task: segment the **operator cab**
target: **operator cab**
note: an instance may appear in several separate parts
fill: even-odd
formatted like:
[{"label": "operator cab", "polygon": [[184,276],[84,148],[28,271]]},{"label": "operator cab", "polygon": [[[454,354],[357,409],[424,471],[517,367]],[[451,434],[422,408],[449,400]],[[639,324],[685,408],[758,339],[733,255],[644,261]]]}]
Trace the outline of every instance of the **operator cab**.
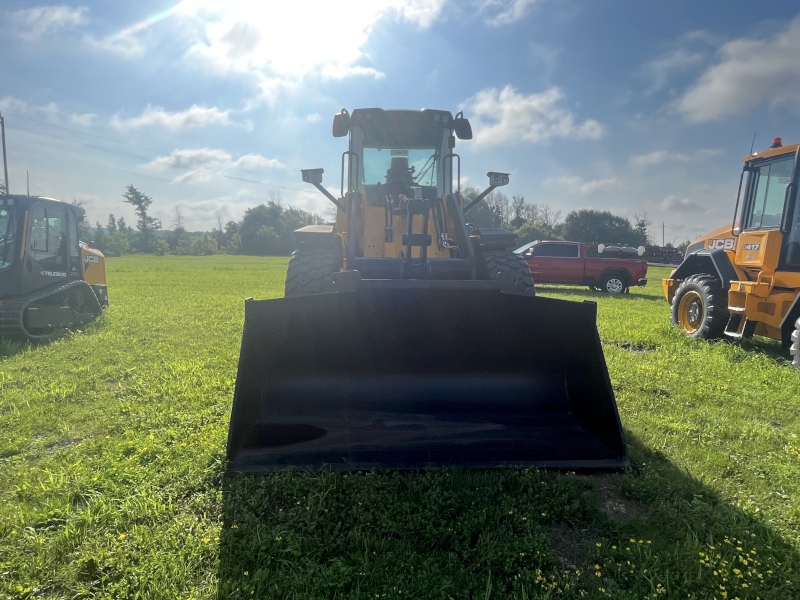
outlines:
[{"label": "operator cab", "polygon": [[78,222],[84,214],[83,209],[51,198],[5,195],[0,197],[0,298],[24,294],[56,282],[82,278],[83,268],[78,236]]},{"label": "operator cab", "polygon": [[776,138],[771,147],[767,151],[742,158],[745,165],[743,172],[747,177],[744,189],[742,211],[738,228],[734,229],[734,233],[744,237],[739,241],[736,261],[745,266],[759,267],[770,261],[767,240],[782,234],[781,250],[774,267],[783,271],[800,271],[800,211],[797,206],[798,164],[797,158],[800,143],[782,147],[781,138]]}]

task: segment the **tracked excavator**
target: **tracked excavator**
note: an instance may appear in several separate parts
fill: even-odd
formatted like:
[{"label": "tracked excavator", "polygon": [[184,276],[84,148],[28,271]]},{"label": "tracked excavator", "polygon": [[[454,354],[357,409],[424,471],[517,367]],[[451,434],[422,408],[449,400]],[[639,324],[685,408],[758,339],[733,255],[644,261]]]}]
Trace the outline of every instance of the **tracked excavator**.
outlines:
[{"label": "tracked excavator", "polygon": [[333,118],[333,135],[350,141],[341,158],[341,182],[338,197],[322,184],[323,168],[302,170],[302,180],[314,186],[336,206],[335,223],[305,227],[295,232],[299,246],[288,263],[284,298],[246,301],[244,330],[227,445],[229,468],[244,472],[309,466],[348,470],[425,468],[431,466],[493,467],[506,465],[565,468],[617,468],[627,465],[625,442],[596,326],[596,305],[537,297],[526,261],[513,253],[517,235],[504,229],[476,227],[469,222],[469,211],[493,190],[510,182],[508,173],[488,172],[488,189],[468,202],[461,193],[461,160],[455,149],[456,139],[472,139],[471,123],[462,115],[440,110],[388,110],[373,108],[342,111]]},{"label": "tracked excavator", "polygon": [[3,194],[0,198],[0,338],[36,341],[48,340],[70,330],[76,329],[94,320],[108,303],[104,258],[102,254],[79,240],[78,225],[84,214],[83,208],[50,198]]},{"label": "tracked excavator", "polygon": [[800,178],[800,144],[783,145],[781,138],[775,138],[770,148],[744,157],[733,219],[729,224],[699,238],[688,246],[684,261],[663,283],[664,296],[671,304],[671,319],[688,337],[707,340],[722,338],[737,340],[760,336],[780,341],[791,357],[794,367],[800,371],[800,208],[797,201]]}]

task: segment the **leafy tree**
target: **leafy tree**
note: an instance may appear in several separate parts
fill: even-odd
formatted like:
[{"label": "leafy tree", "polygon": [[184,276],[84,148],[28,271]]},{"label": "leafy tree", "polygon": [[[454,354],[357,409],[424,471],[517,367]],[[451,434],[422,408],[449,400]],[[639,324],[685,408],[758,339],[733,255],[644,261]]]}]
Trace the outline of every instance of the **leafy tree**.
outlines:
[{"label": "leafy tree", "polygon": [[577,211],[573,211],[568,214],[561,229],[561,235],[565,240],[589,243],[616,243],[626,245],[638,245],[640,238],[628,220],[622,217],[614,215],[607,211],[584,209]]},{"label": "leafy tree", "polygon": [[634,230],[639,238],[639,239],[636,245],[652,245],[652,237],[650,236],[649,229],[652,225],[652,221],[648,217],[646,212],[641,215],[635,214]]},{"label": "leafy tree", "polygon": [[193,240],[191,246],[191,254],[196,255],[210,255],[217,254],[218,248],[217,240],[210,235],[206,234]]},{"label": "leafy tree", "polygon": [[[485,227],[501,227],[503,222],[502,208],[497,203],[489,204],[488,197],[483,199],[469,210],[465,215],[466,222],[473,224],[478,228]],[[477,188],[471,187],[465,187],[462,194],[465,207],[476,198],[480,192]]]},{"label": "leafy tree", "polygon": [[5,195],[7,195],[7,191],[6,187],[4,183],[0,183],[0,196]]},{"label": "leafy tree", "polygon": [[110,256],[121,256],[130,251],[130,244],[128,234],[125,232],[119,230],[108,236],[108,240],[106,246],[106,253]]},{"label": "leafy tree", "polygon": [[681,254],[685,254],[686,251],[691,242],[690,240],[687,240],[676,246],[676,248]]},{"label": "leafy tree", "polygon": [[120,217],[116,222],[118,230],[119,231],[126,234],[130,234],[133,233],[133,228],[127,225],[124,219],[124,217]]},{"label": "leafy tree", "polygon": [[139,250],[146,253],[152,253],[156,251],[155,235],[156,231],[161,228],[161,221],[148,215],[148,209],[152,203],[152,198],[136,189],[132,184],[126,187],[126,193],[123,194],[124,202],[131,204],[134,208],[138,216],[139,244]]},{"label": "leafy tree", "polygon": [[271,200],[266,203],[246,210],[242,221],[238,227],[238,234],[240,238],[242,252],[246,254],[267,255],[290,254],[294,247],[293,231],[304,226],[320,222],[319,216],[297,208],[290,207],[285,209],[276,200]]},{"label": "leafy tree", "polygon": [[92,245],[99,250],[103,252],[105,251],[106,241],[106,235],[101,223],[97,221],[93,236]]},{"label": "leafy tree", "polygon": [[[118,229],[118,224],[113,214],[109,214],[107,229],[109,234],[114,234]],[[123,222],[124,225],[124,219]]]},{"label": "leafy tree", "polygon": [[531,221],[527,221],[520,227],[515,230],[519,237],[517,243],[518,247],[530,242],[538,240],[550,240],[561,239],[552,228],[548,228],[544,224]]}]

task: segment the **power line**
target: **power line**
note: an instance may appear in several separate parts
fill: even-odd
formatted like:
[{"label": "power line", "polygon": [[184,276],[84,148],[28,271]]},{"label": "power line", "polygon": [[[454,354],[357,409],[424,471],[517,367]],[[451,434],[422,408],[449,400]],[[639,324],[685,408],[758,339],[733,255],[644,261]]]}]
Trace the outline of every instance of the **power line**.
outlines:
[{"label": "power line", "polygon": [[[165,156],[171,156],[171,153],[105,137],[80,131],[12,113],[5,114],[28,120],[33,122],[71,132],[107,141],[153,152]],[[68,138],[9,124],[9,128],[16,129],[30,133],[58,139],[83,146],[99,150],[131,157],[143,160],[150,161],[150,157],[143,157],[114,150],[106,147],[89,144]],[[278,175],[270,175],[241,168],[231,164],[231,168],[248,173],[266,177],[293,181],[295,179]],[[190,170],[190,167],[172,166],[175,168]],[[297,190],[299,188],[285,188]]]},{"label": "power line", "polygon": [[[31,151],[66,158],[74,161],[101,167],[163,182],[171,184],[176,184],[194,188],[219,194],[229,194],[224,191],[179,181],[174,181],[167,179],[114,167],[100,163],[85,160],[49,151],[28,147],[14,143],[9,146]],[[310,190],[306,190],[275,185],[269,183],[241,179],[239,180],[262,185],[273,188],[289,189],[303,193],[310,194]],[[263,202],[263,198],[243,195],[239,197],[253,200]],[[229,177],[232,179],[238,179],[234,177]]]}]

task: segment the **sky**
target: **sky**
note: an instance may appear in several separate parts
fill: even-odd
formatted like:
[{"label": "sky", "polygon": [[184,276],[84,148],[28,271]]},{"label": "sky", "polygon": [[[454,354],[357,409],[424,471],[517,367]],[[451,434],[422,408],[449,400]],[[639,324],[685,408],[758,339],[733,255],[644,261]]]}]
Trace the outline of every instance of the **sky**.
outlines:
[{"label": "sky", "polygon": [[332,117],[344,107],[462,110],[472,124],[475,139],[457,143],[462,160],[462,184],[485,188],[487,171],[510,172],[510,184],[501,191],[566,213],[583,208],[606,210],[630,218],[647,213],[654,241],[678,244],[731,221],[741,166],[755,136],[755,150],[766,149],[777,135],[787,143],[800,142],[800,7],[797,2],[776,0],[761,7],[737,0],[643,2],[632,0],[363,0],[267,2],[224,0],[81,2],[55,5],[5,0],[0,7],[0,110],[5,118],[11,193],[25,193],[28,173],[31,194],[81,202],[91,222],[107,222],[109,212],[135,222],[132,206],[122,203],[125,187],[131,184],[153,198],[152,214],[172,229],[177,206],[188,230],[211,230],[218,218],[239,220],[246,209],[280,195],[282,202],[333,218],[332,204],[300,178],[300,168],[325,168],[325,185],[338,195],[340,159],[347,140],[331,136]]}]

